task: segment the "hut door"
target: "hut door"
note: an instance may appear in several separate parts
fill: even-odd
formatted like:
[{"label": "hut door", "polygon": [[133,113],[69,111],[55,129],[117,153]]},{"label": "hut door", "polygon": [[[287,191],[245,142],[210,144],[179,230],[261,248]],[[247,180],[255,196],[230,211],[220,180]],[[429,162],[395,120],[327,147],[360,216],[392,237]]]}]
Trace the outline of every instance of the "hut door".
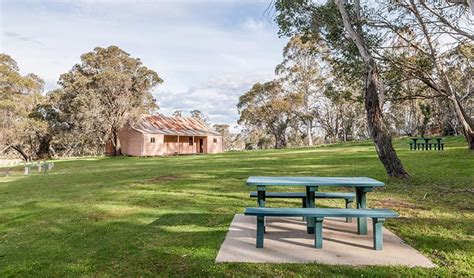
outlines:
[{"label": "hut door", "polygon": [[199,153],[204,153],[203,140],[201,137],[199,140]]}]

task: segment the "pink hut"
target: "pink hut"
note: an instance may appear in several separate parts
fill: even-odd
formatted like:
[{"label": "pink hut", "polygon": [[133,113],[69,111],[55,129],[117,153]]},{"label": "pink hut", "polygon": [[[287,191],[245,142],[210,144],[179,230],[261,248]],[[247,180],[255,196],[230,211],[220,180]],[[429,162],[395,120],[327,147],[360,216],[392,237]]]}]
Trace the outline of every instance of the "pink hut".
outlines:
[{"label": "pink hut", "polygon": [[122,154],[132,156],[158,156],[188,154],[194,154],[217,153],[222,152],[222,135],[213,130],[202,121],[198,119],[190,117],[169,117],[159,114],[155,115],[144,116],[135,124],[126,126],[119,131],[119,141]]}]

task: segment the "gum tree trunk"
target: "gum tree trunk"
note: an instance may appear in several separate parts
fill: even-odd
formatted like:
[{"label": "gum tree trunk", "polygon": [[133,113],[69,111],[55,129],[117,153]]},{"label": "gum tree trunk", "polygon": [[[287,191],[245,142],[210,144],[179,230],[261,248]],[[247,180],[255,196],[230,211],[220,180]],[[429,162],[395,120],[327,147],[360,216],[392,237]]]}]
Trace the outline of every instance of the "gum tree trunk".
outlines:
[{"label": "gum tree trunk", "polygon": [[308,119],[307,122],[307,132],[308,142],[308,146],[312,146],[314,145],[312,133],[313,127],[313,123],[312,119]]},{"label": "gum tree trunk", "polygon": [[287,144],[286,142],[286,138],[284,134],[276,134],[275,137],[275,149],[285,148]]},{"label": "gum tree trunk", "polygon": [[13,145],[15,146],[11,146],[11,148],[18,152],[22,157],[25,162],[29,162],[31,159],[22,149],[19,145]]},{"label": "gum tree trunk", "polygon": [[378,72],[376,68],[369,68],[367,74],[366,78],[365,107],[367,114],[368,125],[370,134],[374,142],[378,156],[386,170],[388,175],[400,178],[408,178],[409,175],[404,168],[395,151],[392,144],[392,139],[383,119],[382,111],[378,95],[377,84],[379,76]]},{"label": "gum tree trunk", "polygon": [[[361,35],[354,30],[353,26],[342,0],[334,0],[341,15],[344,26],[351,39],[356,45],[360,55],[365,65],[366,74],[365,95],[365,106],[367,114],[368,124],[370,133],[375,145],[378,156],[385,168],[388,175],[399,178],[405,179],[410,177],[408,173],[404,168],[393,147],[391,136],[384,122],[381,106],[382,100],[379,98],[383,96],[383,89],[376,63],[372,56],[369,52],[366,44]],[[354,5],[356,8],[356,17],[360,17],[360,4],[358,0],[354,0]],[[360,23],[360,18],[357,18],[356,23],[358,31],[363,32]]]},{"label": "gum tree trunk", "polygon": [[118,134],[116,130],[112,131],[112,141],[113,151],[112,156],[117,156],[121,154],[120,141],[119,143]]},{"label": "gum tree trunk", "polygon": [[450,99],[453,104],[456,115],[459,122],[462,127],[463,134],[466,139],[470,151],[474,151],[474,124],[471,118],[466,113],[463,108],[463,107],[460,103],[460,101],[454,92],[450,97]]},{"label": "gum tree trunk", "polygon": [[42,136],[38,136],[38,140],[40,141],[39,147],[36,156],[40,159],[47,159],[51,157],[50,152],[50,145],[52,138],[49,134]]}]

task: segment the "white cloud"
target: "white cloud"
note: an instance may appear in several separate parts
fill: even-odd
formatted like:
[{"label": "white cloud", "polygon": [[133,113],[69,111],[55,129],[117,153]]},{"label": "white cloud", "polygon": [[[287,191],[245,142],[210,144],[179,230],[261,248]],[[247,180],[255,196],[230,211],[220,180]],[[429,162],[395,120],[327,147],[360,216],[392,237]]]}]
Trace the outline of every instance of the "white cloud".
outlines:
[{"label": "white cloud", "polygon": [[277,38],[277,27],[264,15],[268,1],[160,1],[156,2],[106,1],[67,1],[62,2],[12,2],[2,3],[0,33],[1,38],[0,51],[11,55],[18,63],[23,73],[34,72],[46,80],[48,89],[54,88],[60,74],[69,70],[80,58],[81,54],[90,51],[96,46],[117,45],[135,57],[139,57],[146,66],[158,72],[165,82],[156,89],[155,95],[159,101],[163,113],[170,113],[176,109],[188,110],[197,109],[209,115],[212,122],[234,125],[237,119],[236,104],[239,96],[246,92],[253,83],[271,78],[276,64],[280,62],[282,49],[286,40]]},{"label": "white cloud", "polygon": [[232,125],[236,124],[238,117],[238,113],[236,107],[239,97],[250,89],[253,84],[257,82],[264,82],[272,79],[273,75],[266,72],[261,72],[248,75],[237,75],[215,76],[203,83],[183,91],[171,93],[164,91],[158,91],[155,95],[163,113],[170,114],[176,110],[181,110],[185,113],[189,113],[192,110],[197,109],[201,111],[209,117],[210,122],[215,123],[226,123]]},{"label": "white cloud", "polygon": [[254,83],[267,81],[273,78],[272,74],[263,73],[255,73],[251,75],[233,75],[214,77],[201,84],[182,91],[172,93],[165,91],[158,91],[155,95],[163,113],[170,114],[176,110],[181,110],[187,114],[192,110],[197,109],[203,112],[207,115],[212,123],[219,123],[236,124],[238,117],[236,106],[240,96],[249,90]]},{"label": "white cloud", "polygon": [[241,25],[243,28],[244,29],[248,31],[259,31],[264,29],[267,25],[265,21],[261,20],[257,20],[253,18],[247,18]]}]

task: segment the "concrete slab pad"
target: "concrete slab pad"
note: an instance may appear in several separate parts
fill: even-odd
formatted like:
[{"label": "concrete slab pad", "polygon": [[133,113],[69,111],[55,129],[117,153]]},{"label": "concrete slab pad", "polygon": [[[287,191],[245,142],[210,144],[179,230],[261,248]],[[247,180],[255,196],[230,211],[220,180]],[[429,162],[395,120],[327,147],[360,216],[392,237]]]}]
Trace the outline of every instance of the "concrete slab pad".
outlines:
[{"label": "concrete slab pad", "polygon": [[290,217],[286,218],[266,218],[266,231],[264,243],[264,248],[260,249],[255,248],[256,224],[256,217],[236,214],[224,241],[216,258],[216,262],[257,262],[280,263],[308,263],[315,262],[325,264],[364,265],[396,265],[430,267],[437,267],[431,261],[416,250],[403,242],[401,239],[384,227],[384,249],[380,251],[372,250],[372,225],[369,218],[368,223],[369,232],[366,236],[357,235],[356,219],[353,219],[353,223],[346,223],[344,218],[325,219],[323,223],[323,249],[314,249],[314,236],[306,233],[306,224],[299,218]]}]

